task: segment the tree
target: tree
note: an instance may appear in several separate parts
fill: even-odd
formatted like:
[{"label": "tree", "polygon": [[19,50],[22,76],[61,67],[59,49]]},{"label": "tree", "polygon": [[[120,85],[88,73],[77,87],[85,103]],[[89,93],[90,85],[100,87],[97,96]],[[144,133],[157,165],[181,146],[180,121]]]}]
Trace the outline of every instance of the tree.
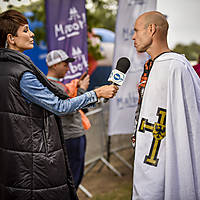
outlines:
[{"label": "tree", "polygon": [[33,16],[29,17],[29,18],[32,22],[34,21],[38,21],[42,22],[43,26],[35,29],[35,31],[34,29],[36,43],[38,43],[43,40],[44,41],[46,41],[45,20],[46,22],[45,9],[45,1],[43,0],[39,0],[27,6],[24,6],[24,5],[20,7],[14,7],[11,5],[10,7],[15,9],[23,13],[29,11],[33,12]]},{"label": "tree", "polygon": [[[93,27],[104,28],[114,31],[115,31],[116,16],[117,12],[118,4],[118,0],[86,0],[87,21],[88,27],[89,32]],[[46,41],[45,20],[46,20],[45,13],[45,0],[39,0],[37,1],[32,3],[28,6],[23,6],[19,8],[18,7],[14,8],[22,12],[28,11],[32,11],[34,13],[32,17],[30,17],[31,22],[32,21],[36,21],[35,20],[43,22],[43,27],[37,28],[34,30],[35,34],[35,39],[38,44],[41,40],[42,40]],[[194,42],[188,45],[180,44],[176,45],[173,51],[183,54],[190,60],[196,60],[198,56],[200,53],[200,45]],[[13,8],[11,2],[9,8]],[[9,3],[9,0],[5,0],[3,1],[8,1]]]},{"label": "tree", "polygon": [[[86,0],[86,9],[87,19],[88,29],[90,32],[93,27],[104,28],[114,31],[115,29],[115,24],[117,9],[117,0]],[[37,28],[35,31],[34,29],[36,42],[38,43],[42,40],[46,41],[45,32],[45,22],[46,18],[45,13],[45,0],[39,0],[33,3],[32,3],[28,6],[21,6],[20,8],[16,7],[15,9],[16,9],[22,12],[28,11],[32,11],[34,14],[30,19],[31,21],[35,21],[35,20],[43,22],[43,27]]]},{"label": "tree", "polygon": [[188,45],[180,44],[178,44],[176,45],[173,51],[178,52],[176,53],[184,54],[188,60],[197,60],[198,56],[199,54],[200,56],[200,44],[198,44],[194,42]]},{"label": "tree", "polygon": [[[87,18],[88,32],[92,32],[91,31],[93,27],[104,28],[114,31],[115,29],[115,22],[117,10],[117,0],[86,0],[86,10]],[[39,21],[43,22],[43,27],[39,27],[34,30],[36,43],[40,44],[39,43],[41,40],[46,41],[45,20],[46,20],[45,11],[45,1],[43,0],[39,0],[39,1],[32,3],[28,6],[22,6],[19,8],[15,8],[22,12],[31,11],[34,13],[32,17],[28,18],[32,21]],[[89,38],[88,43],[88,53],[93,56],[96,60],[101,59],[103,58],[100,51],[100,45],[98,44],[94,46]]]},{"label": "tree", "polygon": [[114,31],[115,31],[115,27],[116,17],[118,2],[117,0],[86,0],[87,17],[87,21],[89,29],[94,28],[92,27],[105,28]]}]

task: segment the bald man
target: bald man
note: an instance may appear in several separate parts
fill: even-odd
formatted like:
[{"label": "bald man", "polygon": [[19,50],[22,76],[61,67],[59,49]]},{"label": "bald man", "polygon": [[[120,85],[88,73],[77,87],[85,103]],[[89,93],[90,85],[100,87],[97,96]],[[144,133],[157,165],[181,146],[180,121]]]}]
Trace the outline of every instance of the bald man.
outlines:
[{"label": "bald man", "polygon": [[200,156],[200,80],[190,64],[184,56],[173,52],[169,48],[167,42],[168,23],[164,15],[159,12],[152,11],[145,13],[138,17],[135,23],[133,39],[135,48],[139,52],[147,52],[151,58],[145,65],[144,72],[138,87],[139,95],[138,115],[136,133],[136,140],[134,166],[133,181],[133,191],[132,200],[200,200],[200,174],[199,170]]}]

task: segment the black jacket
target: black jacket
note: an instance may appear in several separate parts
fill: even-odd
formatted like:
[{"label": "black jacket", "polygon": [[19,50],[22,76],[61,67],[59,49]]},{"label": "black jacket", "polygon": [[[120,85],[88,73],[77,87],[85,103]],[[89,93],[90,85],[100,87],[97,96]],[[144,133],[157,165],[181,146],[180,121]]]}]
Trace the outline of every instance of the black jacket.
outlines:
[{"label": "black jacket", "polygon": [[1,123],[0,136],[0,200],[76,200],[77,198],[73,182],[66,155],[64,149],[62,132],[59,119],[55,117],[55,115],[35,104],[27,102],[21,94],[19,82],[24,72],[29,71],[37,76],[41,83],[61,98],[66,98],[65,94],[47,80],[45,76],[33,65],[29,58],[18,52],[6,49],[0,49],[0,119]]}]

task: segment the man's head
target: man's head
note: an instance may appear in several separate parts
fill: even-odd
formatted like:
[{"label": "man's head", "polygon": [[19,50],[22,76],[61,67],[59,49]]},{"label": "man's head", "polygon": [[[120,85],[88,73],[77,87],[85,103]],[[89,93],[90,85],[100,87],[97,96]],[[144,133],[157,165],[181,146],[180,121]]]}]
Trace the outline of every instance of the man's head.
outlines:
[{"label": "man's head", "polygon": [[65,52],[66,51],[60,50],[53,50],[48,53],[46,58],[46,62],[48,66],[48,75],[50,72],[50,75],[55,77],[58,78],[62,78],[64,77],[66,73],[69,69],[68,63],[71,62],[75,61],[75,59],[68,56]]},{"label": "man's head", "polygon": [[134,34],[132,38],[134,41],[134,45],[137,51],[140,52],[145,52],[152,48],[153,44],[163,42],[166,44],[167,44],[167,39],[168,23],[165,16],[159,12],[155,11],[151,11],[143,14],[138,17],[135,23],[134,30]]}]

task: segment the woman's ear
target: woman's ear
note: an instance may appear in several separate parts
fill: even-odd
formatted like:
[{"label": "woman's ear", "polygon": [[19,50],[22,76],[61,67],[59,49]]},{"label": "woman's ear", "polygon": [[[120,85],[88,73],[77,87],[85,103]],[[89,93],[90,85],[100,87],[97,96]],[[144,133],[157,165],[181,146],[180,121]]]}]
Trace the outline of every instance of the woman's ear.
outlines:
[{"label": "woman's ear", "polygon": [[7,40],[8,46],[10,44],[14,45],[15,44],[14,40],[14,36],[13,38],[12,34],[8,34],[7,36]]}]

